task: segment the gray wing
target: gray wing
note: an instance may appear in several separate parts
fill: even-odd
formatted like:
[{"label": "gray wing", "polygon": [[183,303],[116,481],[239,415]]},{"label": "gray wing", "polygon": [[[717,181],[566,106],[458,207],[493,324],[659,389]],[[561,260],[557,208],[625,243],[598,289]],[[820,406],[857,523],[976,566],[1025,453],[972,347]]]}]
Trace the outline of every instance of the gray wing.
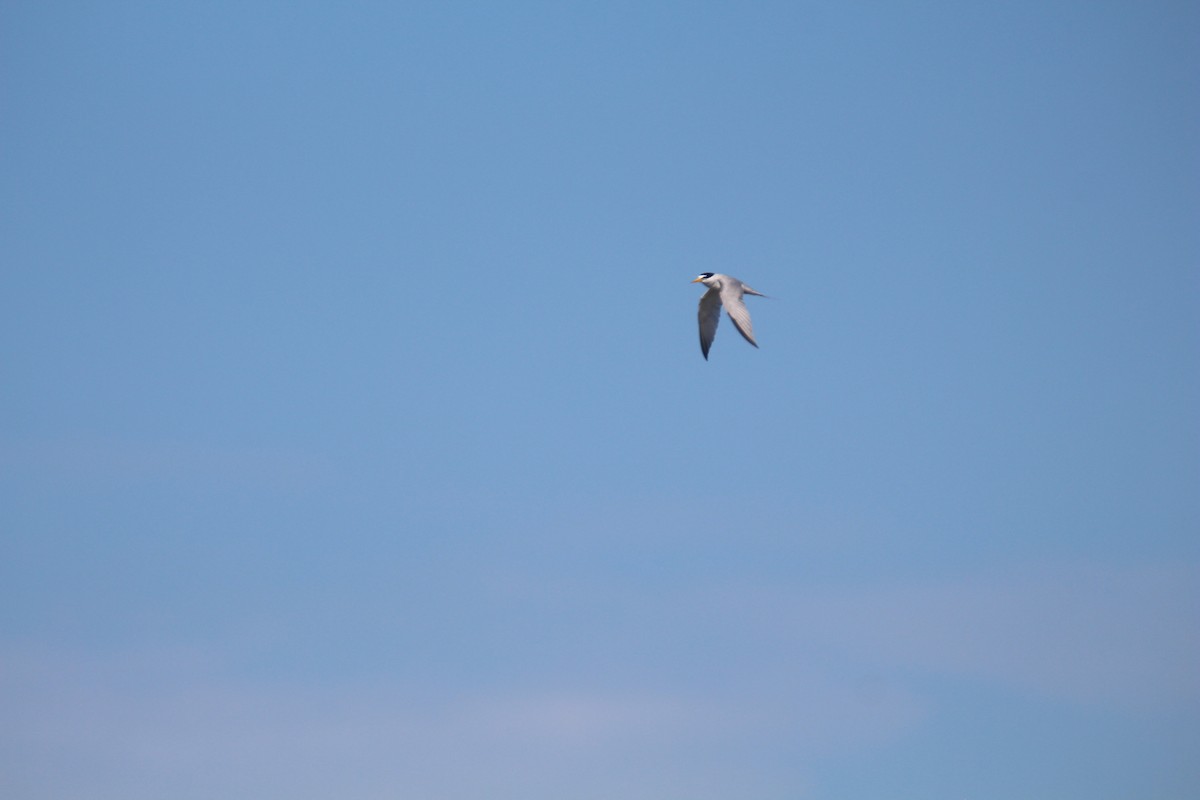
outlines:
[{"label": "gray wing", "polygon": [[718,326],[722,299],[720,292],[711,287],[700,299],[698,313],[700,343],[703,355],[706,360]]},{"label": "gray wing", "polygon": [[735,326],[744,338],[751,344],[757,348],[758,346],[755,340],[750,315],[742,297],[742,288],[740,284],[733,286],[726,286],[721,292],[721,301]]}]

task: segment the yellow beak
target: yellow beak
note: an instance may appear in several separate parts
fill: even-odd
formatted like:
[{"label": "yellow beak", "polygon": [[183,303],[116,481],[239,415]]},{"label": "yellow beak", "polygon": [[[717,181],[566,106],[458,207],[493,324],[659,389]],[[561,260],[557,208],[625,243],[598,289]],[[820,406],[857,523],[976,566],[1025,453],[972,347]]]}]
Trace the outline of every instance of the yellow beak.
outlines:
[{"label": "yellow beak", "polygon": [[690,282],[693,282],[691,283],[701,282],[702,280],[702,278],[698,277],[697,278]]}]

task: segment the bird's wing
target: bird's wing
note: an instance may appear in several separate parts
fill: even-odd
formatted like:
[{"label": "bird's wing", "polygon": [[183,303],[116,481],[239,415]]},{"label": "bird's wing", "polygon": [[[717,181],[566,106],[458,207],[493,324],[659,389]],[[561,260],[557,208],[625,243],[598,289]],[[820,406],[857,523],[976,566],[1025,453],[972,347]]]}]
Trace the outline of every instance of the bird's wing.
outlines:
[{"label": "bird's wing", "polygon": [[716,288],[711,288],[700,298],[698,313],[700,342],[702,353],[707,361],[708,352],[714,339],[719,320],[721,304],[721,294]]},{"label": "bird's wing", "polygon": [[742,297],[741,286],[728,286],[721,291],[721,301],[735,326],[744,338],[751,344],[757,348],[758,346],[755,340],[750,315]]}]

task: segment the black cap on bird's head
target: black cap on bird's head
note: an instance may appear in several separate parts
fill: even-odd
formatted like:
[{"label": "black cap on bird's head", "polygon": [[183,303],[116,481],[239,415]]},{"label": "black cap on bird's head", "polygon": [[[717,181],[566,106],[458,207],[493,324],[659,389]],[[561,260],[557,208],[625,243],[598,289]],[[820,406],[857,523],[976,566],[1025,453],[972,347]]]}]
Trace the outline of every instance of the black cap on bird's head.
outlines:
[{"label": "black cap on bird's head", "polygon": [[708,272],[700,274],[697,278],[692,281],[693,283],[698,282],[702,282],[711,278],[714,276],[714,273]]}]

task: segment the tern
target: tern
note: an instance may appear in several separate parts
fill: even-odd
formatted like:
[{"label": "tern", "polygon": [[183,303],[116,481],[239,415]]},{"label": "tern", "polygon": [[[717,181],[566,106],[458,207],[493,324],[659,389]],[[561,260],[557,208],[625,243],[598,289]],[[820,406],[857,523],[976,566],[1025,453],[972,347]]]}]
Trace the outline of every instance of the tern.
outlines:
[{"label": "tern", "polygon": [[737,279],[723,274],[706,272],[699,275],[691,283],[701,283],[709,289],[700,299],[698,312],[700,343],[703,356],[706,360],[718,326],[721,306],[723,305],[737,330],[753,346],[758,347],[754,337],[750,315],[743,300],[743,295],[765,296]]}]

